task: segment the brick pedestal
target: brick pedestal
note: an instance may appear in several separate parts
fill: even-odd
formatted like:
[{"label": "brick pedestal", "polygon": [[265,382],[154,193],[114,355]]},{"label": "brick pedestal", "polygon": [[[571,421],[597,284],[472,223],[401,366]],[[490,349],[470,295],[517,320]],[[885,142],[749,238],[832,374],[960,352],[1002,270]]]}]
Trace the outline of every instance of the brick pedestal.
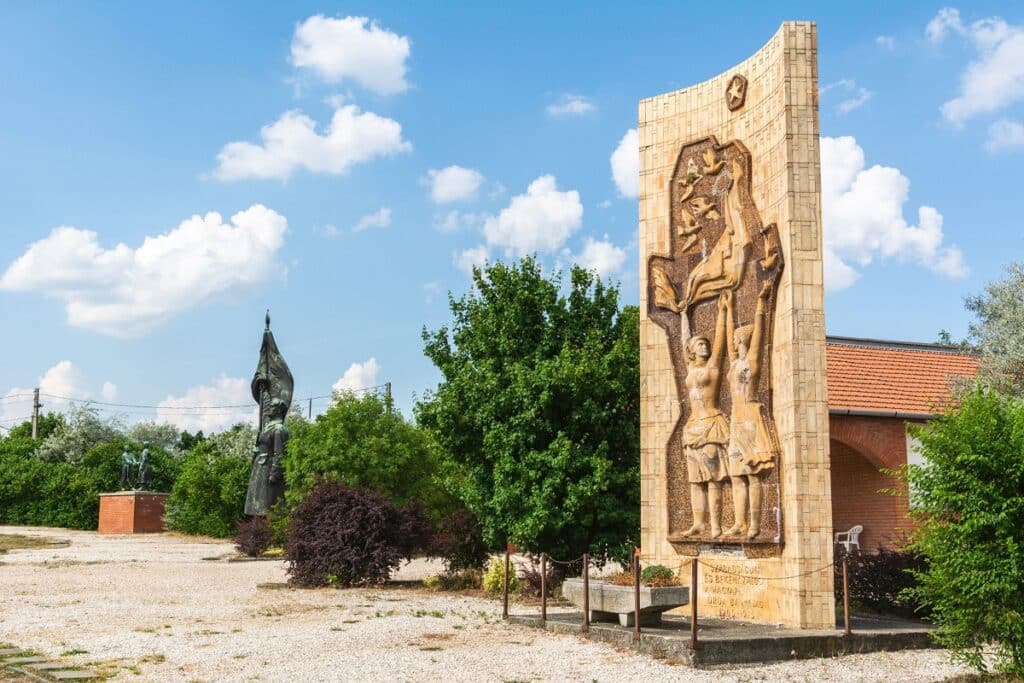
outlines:
[{"label": "brick pedestal", "polygon": [[124,491],[120,492],[100,494],[98,533],[106,534],[160,533],[164,530],[163,518],[165,511],[165,504],[169,494],[140,491]]}]

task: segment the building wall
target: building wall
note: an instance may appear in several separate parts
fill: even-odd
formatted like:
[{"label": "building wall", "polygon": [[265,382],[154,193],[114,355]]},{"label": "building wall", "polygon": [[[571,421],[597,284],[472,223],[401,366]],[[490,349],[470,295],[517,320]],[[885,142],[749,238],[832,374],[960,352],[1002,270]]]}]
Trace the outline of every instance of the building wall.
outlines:
[{"label": "building wall", "polygon": [[880,547],[899,547],[912,526],[907,519],[908,501],[905,493],[899,496],[882,493],[882,489],[907,490],[898,478],[884,474],[858,451],[843,443],[831,440],[832,514],[835,531],[845,531],[857,524],[863,525],[864,530],[860,538],[861,552],[874,552]]},{"label": "building wall", "polygon": [[[681,146],[710,134],[722,144],[738,139],[752,153],[751,192],[764,224],[777,223],[785,262],[776,308],[771,375],[774,414],[782,453],[780,461],[782,540],[767,556],[718,551],[714,547],[700,550],[701,610],[708,615],[776,622],[803,628],[833,628],[835,619],[831,564],[833,557],[826,390],[817,90],[817,49],[815,24],[787,21],[763,48],[744,62],[714,78],[694,86],[641,101],[639,109],[640,168],[639,210],[641,389],[641,559],[683,569],[691,559],[668,541],[667,509],[678,501],[669,500],[666,484],[666,447],[681,410],[665,333],[648,318],[648,258],[669,253],[672,244],[669,184]],[[745,106],[734,112],[728,110],[725,94],[729,81],[737,73],[748,80]]]}]

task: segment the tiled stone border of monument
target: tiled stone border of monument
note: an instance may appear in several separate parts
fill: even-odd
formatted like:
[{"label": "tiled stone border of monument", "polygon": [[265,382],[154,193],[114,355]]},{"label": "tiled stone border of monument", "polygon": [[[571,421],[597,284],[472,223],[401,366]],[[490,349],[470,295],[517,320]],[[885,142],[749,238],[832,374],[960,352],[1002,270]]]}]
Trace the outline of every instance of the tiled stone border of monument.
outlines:
[{"label": "tiled stone border of monument", "polygon": [[[819,151],[818,147],[816,26],[811,22],[786,22],[763,48],[744,62],[703,83],[639,102],[640,182],[641,438],[642,560],[684,570],[698,554],[701,560],[700,585],[696,592],[702,614],[816,629],[835,627],[825,371]],[[749,391],[736,393],[744,369],[729,361],[737,347],[719,353],[720,366],[711,368],[716,351],[686,345],[704,334],[706,348],[731,327],[723,316],[738,328],[767,319],[761,364],[764,375]],[[743,511],[761,505],[760,526],[733,518],[732,491],[755,491],[763,495]],[[713,136],[710,153],[681,158],[681,151]],[[743,349],[739,359],[757,361],[755,349]],[[763,306],[754,306],[759,290],[769,290]],[[740,142],[748,160],[728,146]],[[661,276],[654,266],[673,263]],[[680,335],[679,317],[691,327]],[[769,257],[773,248],[779,249],[779,263]],[[750,182],[748,197],[740,184]],[[712,356],[701,366],[701,353]]]}]

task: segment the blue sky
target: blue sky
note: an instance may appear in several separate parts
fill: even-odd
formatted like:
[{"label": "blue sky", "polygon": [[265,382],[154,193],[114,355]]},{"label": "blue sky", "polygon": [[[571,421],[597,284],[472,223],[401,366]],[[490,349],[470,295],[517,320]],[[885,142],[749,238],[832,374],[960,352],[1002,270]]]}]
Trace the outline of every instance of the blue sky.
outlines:
[{"label": "blue sky", "polygon": [[[861,3],[829,8],[820,3],[683,4],[423,3],[175,3],[5,3],[0,10],[0,77],[5,95],[0,114],[0,307],[6,330],[0,382],[0,426],[30,412],[19,394],[41,385],[45,393],[117,403],[175,406],[245,404],[267,306],[280,347],[294,371],[298,398],[389,381],[404,412],[439,376],[422,354],[420,331],[448,321],[447,292],[463,294],[469,281],[463,266],[486,253],[492,260],[535,250],[551,268],[581,260],[621,283],[624,302],[637,302],[636,201],[630,182],[629,153],[620,153],[617,183],[611,158],[636,122],[637,100],[716,76],[760,48],[787,18],[818,21],[826,246],[830,260],[826,318],[829,334],[931,341],[942,327],[962,337],[970,319],[961,304],[1023,252],[1016,204],[1024,141],[1024,9],[1013,3],[971,3],[956,10],[940,3]],[[180,411],[182,426],[216,428],[251,411]],[[148,409],[114,408],[130,420],[154,416]]]}]

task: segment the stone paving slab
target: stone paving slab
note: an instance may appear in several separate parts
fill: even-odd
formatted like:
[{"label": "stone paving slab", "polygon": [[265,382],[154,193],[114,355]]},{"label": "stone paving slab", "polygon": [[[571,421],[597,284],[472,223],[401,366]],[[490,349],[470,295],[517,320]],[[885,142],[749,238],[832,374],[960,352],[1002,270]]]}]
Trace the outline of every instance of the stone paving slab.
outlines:
[{"label": "stone paving slab", "polygon": [[7,657],[12,655],[16,655],[25,651],[19,648],[0,648],[0,658]]},{"label": "stone paving slab", "polygon": [[49,671],[65,669],[72,669],[79,668],[73,663],[67,662],[48,661],[50,662],[36,663],[31,663],[24,666],[35,671]]},{"label": "stone paving slab", "polygon": [[36,663],[41,663],[50,661],[48,657],[34,656],[27,656],[23,657],[18,657],[6,659],[4,660],[4,664],[9,665],[18,665]]},{"label": "stone paving slab", "polygon": [[90,671],[75,670],[68,670],[66,671],[58,671],[48,672],[48,675],[58,681],[79,680],[86,680],[100,678],[96,674]]}]

